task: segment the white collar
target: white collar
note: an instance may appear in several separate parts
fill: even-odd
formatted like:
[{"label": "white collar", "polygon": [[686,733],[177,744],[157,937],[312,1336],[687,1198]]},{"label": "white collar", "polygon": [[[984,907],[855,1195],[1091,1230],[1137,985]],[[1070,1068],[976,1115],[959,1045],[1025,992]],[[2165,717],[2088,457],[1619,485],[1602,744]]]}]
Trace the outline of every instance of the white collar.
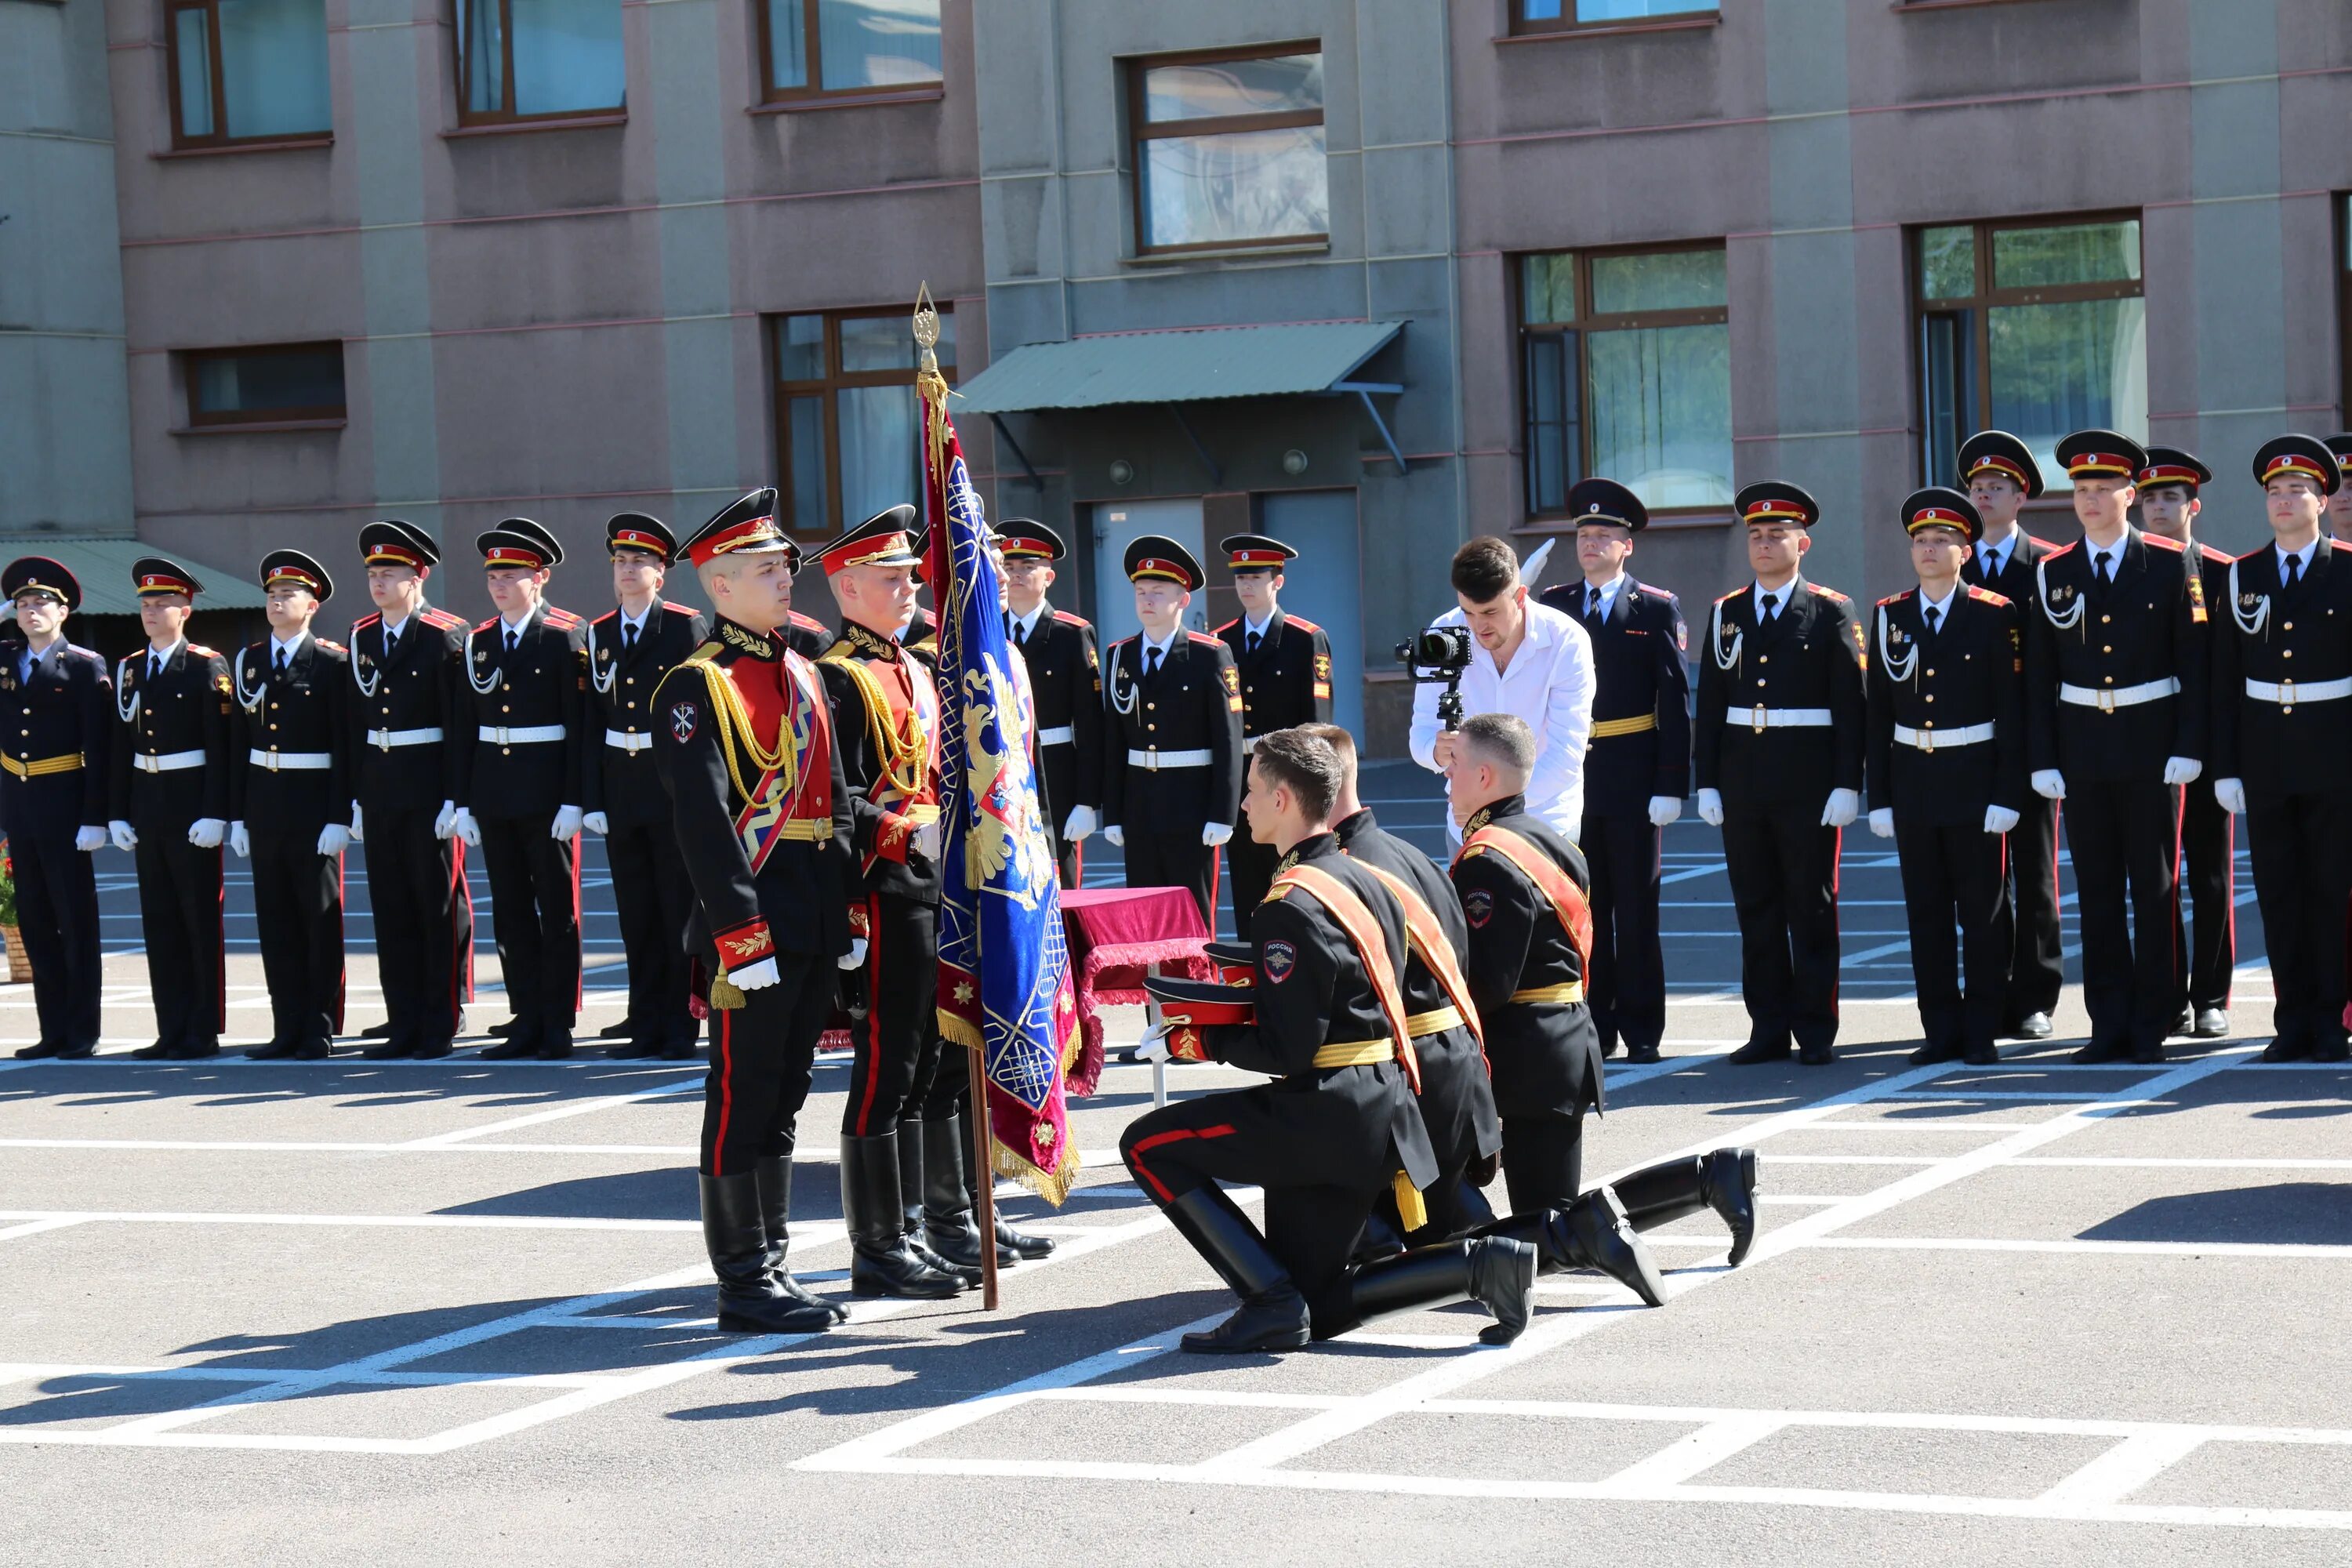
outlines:
[{"label": "white collar", "polygon": [[641,633],[656,605],[649,603],[645,612],[633,618],[623,606],[619,611],[619,623],[623,627],[638,629]]},{"label": "white collar", "polygon": [[536,605],[532,610],[527,613],[520,622],[510,622],[500,616],[500,635],[502,638],[513,637],[527,626],[536,611]]},{"label": "white collar", "polygon": [[1782,610],[1789,608],[1792,603],[1799,578],[1793,576],[1777,590],[1768,590],[1757,580],[1751,580],[1751,587],[1759,616],[1767,598],[1778,600]]},{"label": "white collar", "polygon": [[2319,538],[2315,537],[2298,551],[2290,551],[2273,542],[2279,565],[2283,573],[2286,563],[2291,559],[2296,562],[2301,571],[2307,572],[2316,552]]},{"label": "white collar", "polygon": [[272,646],[272,659],[273,665],[280,652],[290,659],[298,653],[303,642],[310,634],[306,631],[299,634],[290,641],[283,641],[273,632],[269,639]]},{"label": "white collar", "polygon": [[1277,611],[1269,613],[1263,622],[1249,620],[1245,616],[1244,623],[1245,633],[1263,637],[1270,628],[1271,623]]},{"label": "white collar", "polygon": [[1918,590],[1919,601],[1923,614],[1929,610],[1935,611],[1940,620],[1948,620],[1949,607],[1960,596],[1961,589],[1957,580],[1953,586],[1943,598],[1937,600],[1928,599],[1924,586]]},{"label": "white collar", "polygon": [[152,669],[158,658],[167,663],[187,645],[184,636],[176,638],[173,644],[159,653],[151,644],[145,652],[144,661],[147,668]]},{"label": "white collar", "polygon": [[1172,629],[1165,641],[1154,641],[1147,630],[1139,633],[1139,641],[1141,647],[1147,650],[1159,652],[1164,657],[1182,635],[1183,628],[1181,624]]},{"label": "white collar", "polygon": [[2112,565],[2119,565],[2121,553],[2131,537],[2127,528],[2111,545],[2102,547],[2092,544],[2086,534],[2084,541],[2086,552],[2095,561],[2105,557]]},{"label": "white collar", "polygon": [[386,618],[380,620],[380,628],[383,636],[387,641],[399,636],[410,621],[415,617],[412,615],[402,618],[396,622]]},{"label": "white collar", "polygon": [[1050,612],[1050,605],[1045,598],[1041,597],[1036,605],[1025,616],[1008,613],[1008,617],[1012,624],[1019,627],[1024,639],[1034,634],[1036,627]]},{"label": "white collar", "polygon": [[2019,541],[2021,531],[2013,527],[2011,533],[1998,543],[1984,543],[1979,545],[1977,554],[1979,569],[1983,571],[1997,571],[2015,549]]},{"label": "white collar", "polygon": [[1626,580],[1622,571],[1616,577],[1602,584],[1593,584],[1588,581],[1583,584],[1588,603],[1591,593],[1596,586],[1601,595],[1601,607],[1604,613],[1613,606],[1613,602]]}]

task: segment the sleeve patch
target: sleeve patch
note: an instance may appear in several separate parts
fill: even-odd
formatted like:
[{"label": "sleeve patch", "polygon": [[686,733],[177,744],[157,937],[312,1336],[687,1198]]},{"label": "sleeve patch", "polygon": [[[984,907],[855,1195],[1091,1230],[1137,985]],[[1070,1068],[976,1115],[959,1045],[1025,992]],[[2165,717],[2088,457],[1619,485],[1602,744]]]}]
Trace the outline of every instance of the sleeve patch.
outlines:
[{"label": "sleeve patch", "polygon": [[1229,696],[1238,700],[1239,690],[1239,676],[1237,667],[1228,664],[1221,668],[1220,676],[1225,689]]},{"label": "sleeve patch", "polygon": [[1286,939],[1273,939],[1263,944],[1259,955],[1259,967],[1271,984],[1279,984],[1285,982],[1296,969],[1297,957],[1296,946]]},{"label": "sleeve patch", "polygon": [[1495,912],[1495,900],[1491,889],[1480,888],[1472,889],[1463,896],[1463,905],[1469,926],[1482,930],[1489,923]]},{"label": "sleeve patch", "polygon": [[699,704],[692,700],[682,700],[673,704],[669,716],[671,731],[676,742],[682,744],[691,742],[698,728]]}]

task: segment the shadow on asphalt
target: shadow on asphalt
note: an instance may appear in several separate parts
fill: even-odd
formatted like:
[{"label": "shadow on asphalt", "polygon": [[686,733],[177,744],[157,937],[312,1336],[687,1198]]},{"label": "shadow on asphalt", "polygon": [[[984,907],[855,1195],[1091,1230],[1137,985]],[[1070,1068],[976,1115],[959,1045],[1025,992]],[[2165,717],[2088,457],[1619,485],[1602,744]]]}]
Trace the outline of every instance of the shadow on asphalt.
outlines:
[{"label": "shadow on asphalt", "polygon": [[2260,1243],[2340,1246],[2352,1245],[2352,1183],[2293,1182],[2268,1185],[2169,1195],[2143,1202],[2079,1234],[2085,1240],[2189,1243]]}]

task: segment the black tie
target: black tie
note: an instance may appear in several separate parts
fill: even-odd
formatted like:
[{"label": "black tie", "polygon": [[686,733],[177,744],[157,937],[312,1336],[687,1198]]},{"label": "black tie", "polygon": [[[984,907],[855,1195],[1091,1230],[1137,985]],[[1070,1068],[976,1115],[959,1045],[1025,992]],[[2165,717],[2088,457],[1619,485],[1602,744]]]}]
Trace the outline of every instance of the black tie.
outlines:
[{"label": "black tie", "polygon": [[1258,650],[1261,639],[1261,634],[1255,630],[1248,631],[1245,641],[1245,656],[1254,657]]},{"label": "black tie", "polygon": [[2113,580],[2112,570],[2112,557],[2101,553],[2095,558],[2095,568],[2098,584],[2103,590],[2112,586]]},{"label": "black tie", "polygon": [[1159,671],[1162,656],[1163,650],[1158,647],[1147,647],[1146,673],[1148,677],[1155,677]]},{"label": "black tie", "polygon": [[1997,579],[2000,574],[2003,557],[1998,553],[1987,557],[1981,568],[1981,574],[1988,580]]},{"label": "black tie", "polygon": [[1013,624],[1013,639],[1016,649],[1025,650],[1028,630],[1026,623],[1016,620]]},{"label": "black tie", "polygon": [[1937,632],[1942,612],[1939,608],[1931,605],[1925,608],[1925,622],[1927,629],[1931,635]]},{"label": "black tie", "polygon": [[149,678],[151,681],[159,678],[163,663],[163,656],[160,654],[151,654],[149,671]]},{"label": "black tie", "polygon": [[1588,618],[1598,619],[1601,614],[1602,601],[1601,591],[1596,587],[1587,589],[1589,596],[1586,612]]},{"label": "black tie", "polygon": [[519,641],[519,629],[510,628],[507,631],[505,641],[507,653],[511,654],[516,651]]},{"label": "black tie", "polygon": [[398,632],[385,631],[383,637],[383,660],[388,662],[395,657],[399,637]]},{"label": "black tie", "polygon": [[638,636],[638,627],[635,625],[625,623],[624,626],[625,636],[625,654],[633,651]]},{"label": "black tie", "polygon": [[1777,595],[1767,595],[1763,601],[1761,625],[1769,626],[1776,622],[1779,607],[1779,601]]},{"label": "black tie", "polygon": [[2285,559],[2284,588],[2292,589],[2297,582],[2301,559],[2299,555],[2290,554]]},{"label": "black tie", "polygon": [[281,647],[276,650],[276,672],[283,676],[288,668],[289,657],[287,649]]}]

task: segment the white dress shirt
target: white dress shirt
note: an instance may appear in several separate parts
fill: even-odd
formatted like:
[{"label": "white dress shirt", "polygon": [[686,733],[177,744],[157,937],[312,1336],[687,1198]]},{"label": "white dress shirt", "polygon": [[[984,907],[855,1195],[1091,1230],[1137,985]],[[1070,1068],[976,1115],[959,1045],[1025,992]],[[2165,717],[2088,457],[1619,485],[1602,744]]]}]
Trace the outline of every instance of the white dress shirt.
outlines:
[{"label": "white dress shirt", "polygon": [[2021,529],[2013,527],[2008,536],[1997,543],[1980,545],[1975,554],[1979,574],[1989,579],[1999,574],[2005,567],[2006,562],[2015,551],[2022,535]]},{"label": "white dress shirt", "polygon": [[1139,632],[1139,648],[1144,671],[1149,674],[1153,668],[1151,654],[1158,653],[1163,665],[1168,654],[1182,634],[1183,629],[1181,624],[1172,629],[1164,640],[1155,641],[1148,632]]},{"label": "white dress shirt", "polygon": [[2118,535],[2115,542],[2106,547],[2098,547],[2091,544],[2086,536],[2084,540],[2084,546],[2095,580],[2101,574],[2100,563],[2104,560],[2105,563],[2105,574],[2111,584],[2119,576],[2122,552],[2130,536],[2127,531]]},{"label": "white dress shirt", "polygon": [[[1601,599],[1598,608],[1598,618],[1605,619],[1613,609],[1613,604],[1626,580],[1622,572],[1605,584],[1599,584]],[[1588,582],[1579,587],[1580,608],[1590,605],[1591,591],[1594,585]]]},{"label": "white dress shirt", "polygon": [[2290,551],[2274,543],[2280,582],[2286,582],[2287,564],[2290,560],[2294,562],[2295,579],[2298,584],[2308,575],[2316,550],[2318,541],[2315,537],[2298,551]]},{"label": "white dress shirt", "polygon": [[412,616],[404,616],[396,622],[387,618],[380,622],[381,636],[387,646],[397,640],[404,631]]},{"label": "white dress shirt", "polygon": [[1017,628],[1018,636],[1024,643],[1034,636],[1037,626],[1049,613],[1048,602],[1041,598],[1036,606],[1025,616],[1008,613],[1008,628]]},{"label": "white dress shirt", "polygon": [[[1534,731],[1540,749],[1526,792],[1529,810],[1573,841],[1581,833],[1584,795],[1582,775],[1591,732],[1596,679],[1591,637],[1573,616],[1528,597],[1526,634],[1507,669],[1497,670],[1492,654],[1474,638],[1471,663],[1460,682],[1465,717],[1485,712],[1511,712],[1527,722]],[[1412,757],[1425,768],[1440,772],[1434,757],[1439,686],[1416,686],[1409,746]],[[1465,616],[1457,607],[1434,619],[1432,626],[1466,626]],[[1459,841],[1459,827],[1448,817],[1449,839]]]},{"label": "white dress shirt", "polygon": [[310,635],[306,632],[297,635],[292,640],[282,640],[273,632],[270,637],[271,651],[269,658],[270,666],[274,669],[282,658],[289,666],[298,654],[304,639]]},{"label": "white dress shirt", "polygon": [[1933,624],[1934,629],[1939,632],[1948,626],[1950,608],[1961,591],[1957,582],[1942,599],[1930,601],[1927,596],[1924,588],[1920,591],[1920,603],[1924,624],[1927,624],[1924,617],[1932,611],[1935,617]]}]

